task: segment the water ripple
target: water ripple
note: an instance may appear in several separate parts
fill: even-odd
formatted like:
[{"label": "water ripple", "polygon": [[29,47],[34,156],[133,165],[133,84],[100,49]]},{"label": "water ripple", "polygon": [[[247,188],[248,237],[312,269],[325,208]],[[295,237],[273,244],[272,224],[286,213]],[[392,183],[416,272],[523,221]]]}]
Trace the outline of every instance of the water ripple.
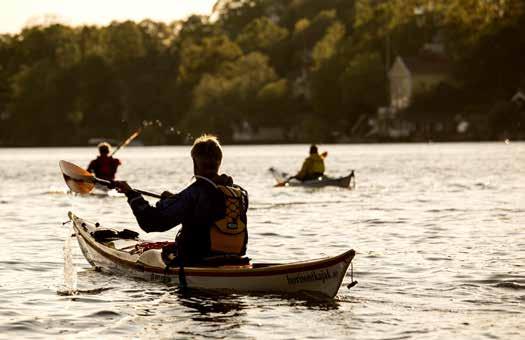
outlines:
[{"label": "water ripple", "polygon": [[[223,338],[401,339],[408,338],[461,339],[482,338],[521,339],[523,334],[525,241],[521,235],[525,221],[523,167],[525,163],[525,143],[432,144],[337,145],[325,146],[331,154],[326,163],[330,173],[342,173],[351,168],[359,170],[357,190],[282,188],[272,188],[273,180],[265,170],[272,164],[294,171],[300,166],[307,146],[226,146],[223,169],[250,192],[249,228],[250,236],[248,256],[258,262],[278,262],[297,261],[337,254],[350,248],[358,250],[354,262],[354,278],[360,283],[349,290],[350,271],[346,275],[336,299],[324,301],[317,297],[262,294],[221,294],[198,291],[183,292],[175,287],[101,273],[91,269],[72,238],[71,261],[78,273],[78,285],[73,291],[64,290],[64,242],[70,226],[62,226],[68,210],[111,227],[140,230],[123,197],[78,196],[67,192],[57,165],[59,158],[86,165],[95,152],[90,148],[0,149],[0,182],[0,214],[2,218],[0,258],[0,337],[13,338]],[[137,187],[157,191],[177,191],[189,184],[192,168],[188,146],[126,148],[119,157],[124,161],[118,175]],[[166,233],[142,234],[149,240],[174,239],[177,229]]]}]

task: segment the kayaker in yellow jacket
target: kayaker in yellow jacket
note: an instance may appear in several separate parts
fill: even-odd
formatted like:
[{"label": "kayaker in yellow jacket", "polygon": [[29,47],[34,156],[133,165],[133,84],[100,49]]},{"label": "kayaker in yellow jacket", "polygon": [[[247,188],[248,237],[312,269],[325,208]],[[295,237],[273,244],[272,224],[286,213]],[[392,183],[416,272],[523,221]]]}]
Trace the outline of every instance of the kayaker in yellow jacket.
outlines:
[{"label": "kayaker in yellow jacket", "polygon": [[292,177],[302,181],[316,179],[323,176],[325,171],[324,159],[327,155],[327,153],[319,154],[318,149],[316,145],[310,145],[310,154],[304,161],[302,165],[301,169],[296,175]]}]

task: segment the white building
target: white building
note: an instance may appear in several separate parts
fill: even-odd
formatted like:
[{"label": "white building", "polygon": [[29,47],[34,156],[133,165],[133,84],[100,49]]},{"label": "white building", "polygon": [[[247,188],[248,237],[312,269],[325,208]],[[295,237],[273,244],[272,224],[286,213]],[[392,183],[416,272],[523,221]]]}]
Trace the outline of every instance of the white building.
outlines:
[{"label": "white building", "polygon": [[412,78],[412,74],[405,64],[402,58],[398,56],[391,68],[388,74],[390,85],[390,107],[395,112],[406,108],[410,105],[413,89]]}]

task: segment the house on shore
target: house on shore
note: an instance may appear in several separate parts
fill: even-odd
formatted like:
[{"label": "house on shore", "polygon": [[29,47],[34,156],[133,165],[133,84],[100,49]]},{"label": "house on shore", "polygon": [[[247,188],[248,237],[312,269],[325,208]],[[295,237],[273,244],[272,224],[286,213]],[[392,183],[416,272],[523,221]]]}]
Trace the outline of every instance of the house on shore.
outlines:
[{"label": "house on shore", "polygon": [[414,97],[419,93],[427,91],[441,83],[449,82],[451,73],[449,64],[445,57],[435,54],[424,53],[415,57],[405,57],[397,56],[388,73],[389,89],[390,99],[388,107],[379,107],[376,117],[371,121],[373,128],[369,135],[392,138],[399,138],[408,137],[415,131],[416,127],[413,123],[403,120],[399,113],[410,107]]},{"label": "house on shore", "polygon": [[390,107],[397,112],[407,108],[411,103],[413,97],[418,93],[426,91],[439,84],[449,81],[451,72],[449,62],[443,58],[426,56],[408,57],[404,59],[400,56],[398,56],[392,66],[388,74],[390,86]]}]

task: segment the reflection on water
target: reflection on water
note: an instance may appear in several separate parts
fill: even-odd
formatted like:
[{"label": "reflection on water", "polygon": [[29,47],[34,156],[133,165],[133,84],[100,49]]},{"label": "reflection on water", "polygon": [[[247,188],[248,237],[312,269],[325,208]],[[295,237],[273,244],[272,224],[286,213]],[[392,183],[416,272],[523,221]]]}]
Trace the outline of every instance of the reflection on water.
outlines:
[{"label": "reflection on water", "polygon": [[[518,143],[376,145],[340,145],[323,147],[331,152],[326,165],[331,175],[342,175],[349,169],[356,169],[358,185],[355,191],[339,189],[272,188],[273,180],[267,171],[269,166],[276,166],[290,172],[298,170],[308,146],[226,146],[223,170],[231,175],[250,192],[249,226],[250,230],[249,256],[257,262],[296,261],[337,254],[350,248],[358,250],[354,262],[354,275],[359,284],[350,290],[345,287],[352,281],[348,272],[336,299],[322,300],[301,296],[243,294],[189,290],[101,273],[90,268],[70,234],[70,225],[62,225],[69,210],[106,226],[139,230],[123,196],[72,195],[68,193],[57,165],[60,158],[85,165],[95,153],[91,148],[45,149],[0,149],[0,215],[2,219],[0,257],[0,337],[93,339],[98,338],[361,338],[482,338],[521,339],[524,332],[525,275],[523,271],[525,260],[525,184],[523,174],[525,144]],[[126,148],[121,155],[123,163],[118,175],[136,187],[156,192],[180,190],[190,183],[192,167],[188,147]],[[143,236],[149,240],[174,239],[176,228],[164,234],[155,233]],[[74,277],[75,267],[78,271],[76,287]]]}]

